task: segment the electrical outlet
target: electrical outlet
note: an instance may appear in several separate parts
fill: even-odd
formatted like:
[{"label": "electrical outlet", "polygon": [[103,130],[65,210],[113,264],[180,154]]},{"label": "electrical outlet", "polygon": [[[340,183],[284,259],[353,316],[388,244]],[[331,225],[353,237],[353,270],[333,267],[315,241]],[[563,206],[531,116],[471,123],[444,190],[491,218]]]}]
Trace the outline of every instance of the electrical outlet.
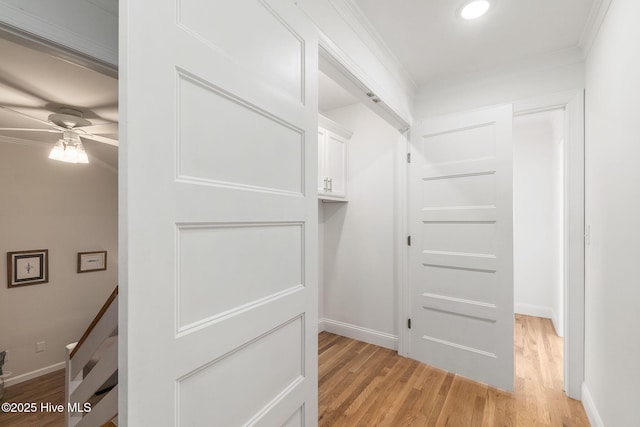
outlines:
[{"label": "electrical outlet", "polygon": [[46,343],[45,341],[41,341],[36,343],[36,352],[44,352],[46,348]]}]

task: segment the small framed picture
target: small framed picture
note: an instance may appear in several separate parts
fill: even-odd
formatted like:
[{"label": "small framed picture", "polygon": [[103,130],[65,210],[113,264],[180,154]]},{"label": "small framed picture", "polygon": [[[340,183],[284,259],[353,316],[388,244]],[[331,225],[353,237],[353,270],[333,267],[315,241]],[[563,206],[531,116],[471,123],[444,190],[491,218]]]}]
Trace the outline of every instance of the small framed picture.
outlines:
[{"label": "small framed picture", "polygon": [[9,252],[7,254],[7,274],[8,288],[46,283],[49,281],[48,270],[48,249],[40,249],[36,250]]},{"label": "small framed picture", "polygon": [[96,271],[107,270],[107,251],[94,251],[92,252],[79,252],[77,260],[77,273],[82,273]]}]

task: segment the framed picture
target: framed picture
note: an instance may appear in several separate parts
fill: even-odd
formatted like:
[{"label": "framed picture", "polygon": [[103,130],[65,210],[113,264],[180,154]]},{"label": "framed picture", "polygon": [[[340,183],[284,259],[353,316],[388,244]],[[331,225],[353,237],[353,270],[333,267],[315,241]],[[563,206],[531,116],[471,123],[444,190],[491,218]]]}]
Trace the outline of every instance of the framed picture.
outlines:
[{"label": "framed picture", "polygon": [[107,251],[95,251],[93,252],[79,252],[77,260],[77,272],[80,273],[105,270],[107,269]]},{"label": "framed picture", "polygon": [[7,252],[7,268],[8,288],[45,283],[49,282],[48,269],[48,249],[41,249],[37,250]]}]

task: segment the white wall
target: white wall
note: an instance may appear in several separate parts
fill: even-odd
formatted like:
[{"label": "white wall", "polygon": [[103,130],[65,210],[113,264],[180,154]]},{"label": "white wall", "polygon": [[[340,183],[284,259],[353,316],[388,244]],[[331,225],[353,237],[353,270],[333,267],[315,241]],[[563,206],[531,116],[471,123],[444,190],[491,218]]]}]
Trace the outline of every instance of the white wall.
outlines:
[{"label": "white wall", "polygon": [[399,146],[399,135],[397,131],[360,103],[326,112],[326,116],[354,132],[348,148],[348,203],[324,203],[324,304],[325,329],[389,347],[397,346],[395,247],[397,242],[395,195],[397,150]]},{"label": "white wall", "polygon": [[[7,252],[14,251],[45,248],[49,250],[49,283],[8,289],[6,284],[0,285],[0,350],[9,350],[10,357],[4,368],[14,373],[12,379],[20,380],[22,375],[63,362],[66,354],[65,345],[77,341],[115,287],[117,279],[117,174],[97,164],[72,165],[47,159],[49,147],[0,143],[0,253],[4,258]],[[106,271],[76,274],[77,251],[108,250],[108,267]],[[5,258],[0,263],[0,278],[6,282],[6,263]],[[35,353],[37,341],[46,341],[46,352]]]},{"label": "white wall", "polygon": [[554,111],[515,117],[513,123],[514,162],[514,296],[516,313],[538,316],[552,319],[559,335],[563,335],[563,171],[563,110]]},{"label": "white wall", "polygon": [[379,96],[391,109],[408,123],[412,122],[412,112],[416,87],[414,82],[392,53],[376,35],[353,2],[346,0],[299,0],[295,2],[318,28],[321,34],[321,43],[328,48],[335,58],[371,90]]},{"label": "white wall", "polygon": [[640,216],[640,116],[638,106],[640,91],[640,53],[638,49],[640,4],[637,0],[613,0],[586,63],[586,186],[587,222],[590,226],[591,234],[586,256],[585,359],[585,384],[583,398],[593,425],[599,425],[598,417],[608,427],[638,426],[638,405],[640,401],[640,309],[640,228],[637,223]]},{"label": "white wall", "polygon": [[414,116],[418,119],[430,116],[480,108],[486,106],[507,103],[567,91],[577,91],[584,88],[584,65],[579,52],[571,50],[558,53],[550,56],[512,65],[487,72],[457,75],[443,80],[434,81],[419,88],[414,110]]}]

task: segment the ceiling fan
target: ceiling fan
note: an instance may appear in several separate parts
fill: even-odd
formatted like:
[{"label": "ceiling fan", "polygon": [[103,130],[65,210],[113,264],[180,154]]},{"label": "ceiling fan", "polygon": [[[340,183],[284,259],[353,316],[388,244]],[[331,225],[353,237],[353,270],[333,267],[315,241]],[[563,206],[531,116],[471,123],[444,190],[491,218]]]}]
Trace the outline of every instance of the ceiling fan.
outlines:
[{"label": "ceiling fan", "polygon": [[34,128],[0,128],[0,131],[16,131],[61,133],[61,137],[55,144],[49,156],[50,159],[71,163],[89,163],[87,155],[80,138],[84,138],[115,146],[118,146],[118,141],[114,139],[98,135],[95,133],[117,133],[117,123],[109,123],[93,125],[90,121],[84,118],[81,110],[68,107],[60,107],[58,113],[53,113],[48,116],[48,122],[19,111],[0,105],[0,108],[13,113],[30,119],[46,125],[52,129]]}]

